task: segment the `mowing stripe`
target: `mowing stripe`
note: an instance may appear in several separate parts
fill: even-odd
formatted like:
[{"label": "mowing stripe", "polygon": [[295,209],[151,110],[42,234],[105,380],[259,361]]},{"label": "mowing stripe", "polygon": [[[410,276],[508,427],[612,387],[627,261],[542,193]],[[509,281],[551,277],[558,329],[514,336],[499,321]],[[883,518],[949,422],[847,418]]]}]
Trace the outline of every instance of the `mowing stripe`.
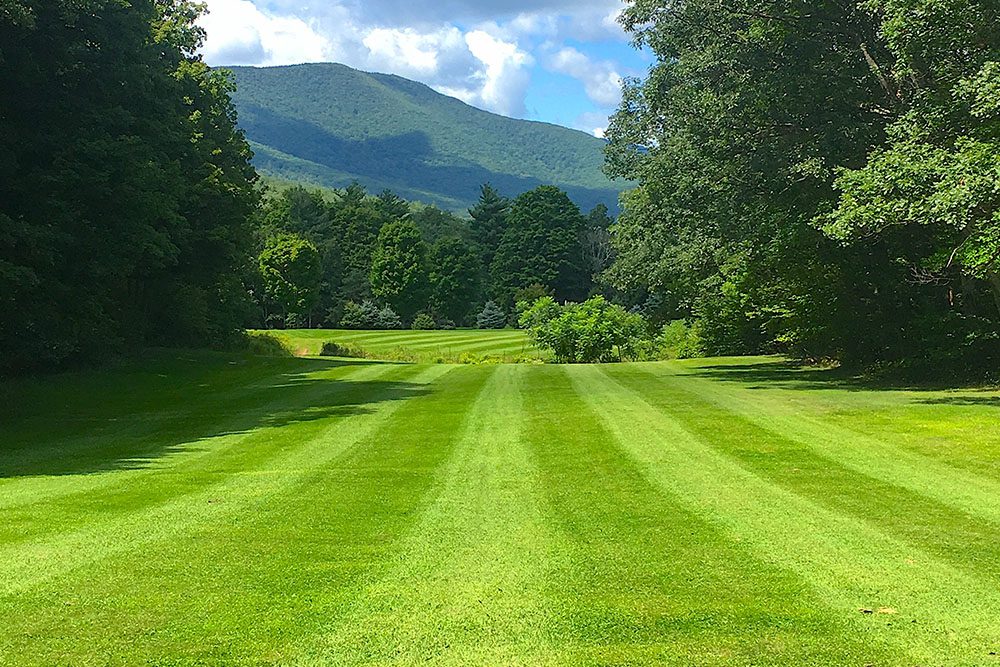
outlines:
[{"label": "mowing stripe", "polygon": [[[242,443],[253,431],[247,415],[288,413],[304,405],[326,405],[333,396],[353,387],[355,383],[374,381],[384,377],[394,367],[378,364],[357,364],[311,373],[301,387],[276,391],[274,372],[268,381],[256,381],[252,385],[220,393],[216,399],[192,404],[190,410],[166,411],[110,417],[116,428],[110,433],[100,430],[91,436],[89,428],[76,437],[63,438],[39,449],[53,461],[69,461],[85,456],[93,458],[102,457],[125,462],[107,466],[107,471],[84,475],[21,476],[0,480],[0,511],[61,499],[110,487],[133,484],[136,477],[168,468],[178,470],[198,463],[201,458],[217,455]],[[4,522],[0,522],[0,544],[5,541]],[[164,440],[173,443],[168,453],[162,453]],[[197,434],[199,447],[193,447],[190,439]],[[6,527],[12,527],[12,515],[7,514]]]},{"label": "mowing stripe", "polygon": [[651,382],[648,375],[615,368],[607,372],[642,394],[651,405],[668,413],[688,430],[754,473],[785,489],[806,497],[840,514],[853,515],[874,525],[880,530],[979,576],[993,577],[1000,585],[1000,545],[997,525],[976,515],[967,513],[910,490],[882,481],[874,471],[869,474],[843,466],[834,458],[822,456],[810,448],[760,427],[743,417],[662,381]]},{"label": "mowing stripe", "polygon": [[[132,551],[146,543],[169,538],[185,527],[215,519],[221,514],[232,514],[243,510],[249,505],[262,502],[286,486],[294,485],[318,466],[325,465],[377,431],[403,402],[386,401],[367,411],[331,421],[322,419],[312,424],[313,432],[285,449],[279,449],[261,465],[238,474],[225,476],[217,483],[202,486],[170,500],[123,516],[104,517],[76,530],[62,532],[57,536],[10,545],[0,545],[0,597],[7,596],[94,561],[125,551]],[[452,367],[438,366],[424,369],[410,381],[414,386],[427,386],[450,371]],[[248,439],[265,443],[281,436],[280,428],[265,428],[250,435]],[[215,503],[214,498],[227,498],[224,504]],[[261,483],[266,478],[273,483]]]},{"label": "mowing stripe", "polygon": [[549,612],[543,594],[554,537],[546,524],[537,471],[520,434],[524,415],[522,388],[523,369],[513,366],[499,366],[486,369],[462,369],[466,372],[490,373],[489,379],[472,405],[456,443],[453,455],[442,471],[438,490],[403,546],[394,566],[358,593],[358,605],[321,642],[290,662],[297,665],[414,664],[433,661],[437,664],[544,664]]},{"label": "mowing stripe", "polygon": [[909,451],[886,440],[874,438],[823,419],[806,414],[789,401],[767,396],[740,388],[731,388],[720,382],[676,374],[675,367],[657,367],[644,365],[636,368],[676,389],[688,392],[740,416],[766,430],[806,446],[846,467],[924,496],[972,515],[981,517],[1000,524],[1000,482],[963,471],[938,460]]},{"label": "mowing stripe", "polygon": [[729,539],[724,530],[700,518],[678,500],[651,484],[631,458],[616,446],[614,437],[582,397],[574,392],[568,367],[544,366],[529,370],[527,436],[540,469],[548,505],[553,508],[553,521],[569,545],[564,563],[546,582],[556,615],[560,663],[578,665],[645,664],[684,666],[779,665],[839,665],[890,664],[853,629],[852,621],[826,605],[802,578],[758,558],[748,546]]},{"label": "mowing stripe", "polygon": [[731,537],[753,546],[762,557],[809,580],[828,603],[849,616],[861,608],[891,608],[900,612],[889,621],[873,614],[864,625],[870,641],[909,661],[901,664],[970,665],[984,661],[989,651],[995,651],[1000,629],[1000,595],[995,588],[937,560],[906,543],[888,537],[862,520],[837,514],[750,473],[631,390],[594,367],[579,367],[571,374],[576,389],[602,419],[621,447],[641,465],[648,478],[676,497],[685,500],[702,515],[728,530]]},{"label": "mowing stripe", "polygon": [[[391,566],[398,545],[426,504],[469,406],[466,398],[479,392],[487,375],[452,371],[436,379],[425,394],[400,403],[390,417],[343,455],[322,461],[287,484],[285,471],[271,470],[257,476],[256,484],[269,487],[263,500],[183,526],[169,539],[143,545],[141,557],[125,551],[54,580],[0,604],[0,616],[11,621],[0,629],[0,665],[5,651],[23,652],[18,665],[49,665],[65,654],[99,658],[116,655],[119,646],[128,643],[134,662],[145,664],[276,664],[289,646],[301,646],[328,627],[331,619],[343,616],[355,601],[360,582]],[[343,434],[333,430],[326,446],[336,446]],[[224,505],[241,499],[220,495],[217,500]],[[63,600],[76,601],[76,607],[64,607]]]}]

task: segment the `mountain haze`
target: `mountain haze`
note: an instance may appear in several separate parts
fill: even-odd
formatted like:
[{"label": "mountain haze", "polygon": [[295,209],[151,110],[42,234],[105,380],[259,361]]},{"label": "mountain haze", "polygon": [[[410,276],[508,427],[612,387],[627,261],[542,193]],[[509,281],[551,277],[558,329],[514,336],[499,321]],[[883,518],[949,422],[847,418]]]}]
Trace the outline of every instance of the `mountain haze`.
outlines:
[{"label": "mountain haze", "polygon": [[241,124],[254,148],[256,166],[268,177],[340,188],[356,179],[374,192],[387,188],[408,199],[420,200],[455,210],[473,205],[482,183],[487,182],[511,197],[542,184],[562,186],[584,210],[602,202],[615,210],[622,186],[609,180],[601,171],[604,141],[585,133],[545,123],[512,119],[483,111],[436,92],[425,85],[392,75],[365,73],[336,63],[263,68],[232,67],[239,88],[233,96]]}]

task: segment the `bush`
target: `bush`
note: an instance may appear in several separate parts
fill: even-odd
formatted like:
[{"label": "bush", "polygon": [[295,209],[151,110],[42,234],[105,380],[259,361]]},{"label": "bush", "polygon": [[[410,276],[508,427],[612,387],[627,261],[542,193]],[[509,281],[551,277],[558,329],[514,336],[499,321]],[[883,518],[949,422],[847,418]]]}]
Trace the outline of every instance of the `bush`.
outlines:
[{"label": "bush", "polygon": [[502,329],[506,327],[507,323],[507,315],[494,301],[488,301],[481,312],[477,316],[476,320],[478,329]]},{"label": "bush", "polygon": [[684,320],[675,320],[663,326],[657,341],[658,352],[657,356],[662,359],[682,359],[699,357],[704,355],[703,342],[700,335],[700,328],[697,323],[690,325]]},{"label": "bush", "polygon": [[551,351],[559,363],[602,363],[636,358],[643,342],[647,340],[645,320],[640,315],[626,312],[621,306],[608,303],[603,297],[597,296],[581,304],[570,304],[560,307],[549,297],[541,298],[521,315],[520,324],[525,327],[536,344]]},{"label": "bush", "polygon": [[284,357],[289,357],[293,356],[293,352],[283,340],[271,334],[260,332],[248,332],[239,343],[237,347],[252,355],[257,356]]},{"label": "bush", "polygon": [[329,357],[357,358],[362,359],[368,358],[368,353],[361,348],[347,344],[340,344],[333,341],[329,341],[324,343],[321,349],[320,356]]},{"label": "bush", "polygon": [[379,310],[376,304],[370,300],[366,300],[360,305],[352,301],[346,302],[340,321],[340,327],[346,329],[362,330],[377,329],[377,323],[379,319]]},{"label": "bush", "polygon": [[411,329],[416,330],[433,330],[438,328],[437,324],[433,318],[426,313],[420,313],[415,317],[411,326]]},{"label": "bush", "polygon": [[387,306],[379,309],[374,329],[383,330],[389,330],[402,329],[403,325],[400,316],[389,307]]},{"label": "bush", "polygon": [[340,327],[344,329],[359,330],[380,330],[403,329],[402,322],[399,316],[389,307],[379,308],[373,301],[367,300],[359,305],[353,302],[346,303],[340,321]]}]

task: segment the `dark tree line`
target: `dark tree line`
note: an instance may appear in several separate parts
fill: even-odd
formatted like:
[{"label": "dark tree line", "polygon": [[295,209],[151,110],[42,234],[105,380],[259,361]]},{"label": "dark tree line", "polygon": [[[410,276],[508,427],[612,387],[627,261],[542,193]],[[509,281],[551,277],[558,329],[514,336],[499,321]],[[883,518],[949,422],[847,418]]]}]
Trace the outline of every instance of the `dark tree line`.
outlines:
[{"label": "dark tree line", "polygon": [[[265,198],[258,228],[261,271],[257,294],[263,326],[380,328],[395,316],[401,325],[470,326],[490,322],[490,326],[513,321],[515,302],[549,294],[565,301],[586,298],[595,287],[595,279],[611,262],[608,209],[599,206],[586,218],[563,191],[546,185],[508,201],[487,184],[467,220],[431,206],[410,204],[387,192],[370,197],[359,184],[330,196],[295,186]],[[275,244],[285,246],[288,257],[305,242],[312,249],[315,260],[302,253],[298,265],[289,263],[281,276],[267,267]],[[283,282],[298,282],[305,298],[283,287]],[[480,317],[487,306],[505,316]],[[320,267],[318,275],[305,270],[314,264]]]},{"label": "dark tree line", "polygon": [[203,344],[222,340],[245,322],[249,301],[242,281],[252,249],[249,221],[257,203],[250,149],[236,126],[227,75],[209,70],[195,53],[204,35],[194,24],[198,6],[183,0],[1,0],[0,5],[0,370],[22,370],[95,357],[130,345]]},{"label": "dark tree line", "polygon": [[658,58],[645,79],[627,83],[624,101],[610,128],[609,171],[641,183],[627,198],[614,238],[618,258],[610,274],[612,282],[659,319],[688,319],[708,353],[783,351],[811,357],[833,357],[858,365],[887,364],[984,372],[1000,364],[1000,175],[1000,7],[984,0],[874,0],[861,3],[826,0],[634,0],[623,16],[623,25]]}]

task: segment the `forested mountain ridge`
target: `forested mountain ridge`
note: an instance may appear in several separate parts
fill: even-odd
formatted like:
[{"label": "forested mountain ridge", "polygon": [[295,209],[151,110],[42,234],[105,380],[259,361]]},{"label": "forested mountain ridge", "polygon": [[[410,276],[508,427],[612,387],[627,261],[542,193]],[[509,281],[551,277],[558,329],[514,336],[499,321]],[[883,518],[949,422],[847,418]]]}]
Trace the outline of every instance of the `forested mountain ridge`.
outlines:
[{"label": "forested mountain ridge", "polygon": [[232,67],[238,87],[233,96],[240,121],[255,151],[257,168],[268,177],[340,188],[357,179],[372,192],[388,188],[408,199],[420,200],[457,211],[475,204],[481,183],[490,182],[501,192],[513,195],[547,183],[564,188],[581,208],[588,209],[601,202],[614,210],[625,182],[611,182],[602,172],[604,142],[585,133],[545,123],[513,119],[486,112],[439,93],[422,84],[392,75],[366,73],[338,64],[311,64],[268,68]]}]

